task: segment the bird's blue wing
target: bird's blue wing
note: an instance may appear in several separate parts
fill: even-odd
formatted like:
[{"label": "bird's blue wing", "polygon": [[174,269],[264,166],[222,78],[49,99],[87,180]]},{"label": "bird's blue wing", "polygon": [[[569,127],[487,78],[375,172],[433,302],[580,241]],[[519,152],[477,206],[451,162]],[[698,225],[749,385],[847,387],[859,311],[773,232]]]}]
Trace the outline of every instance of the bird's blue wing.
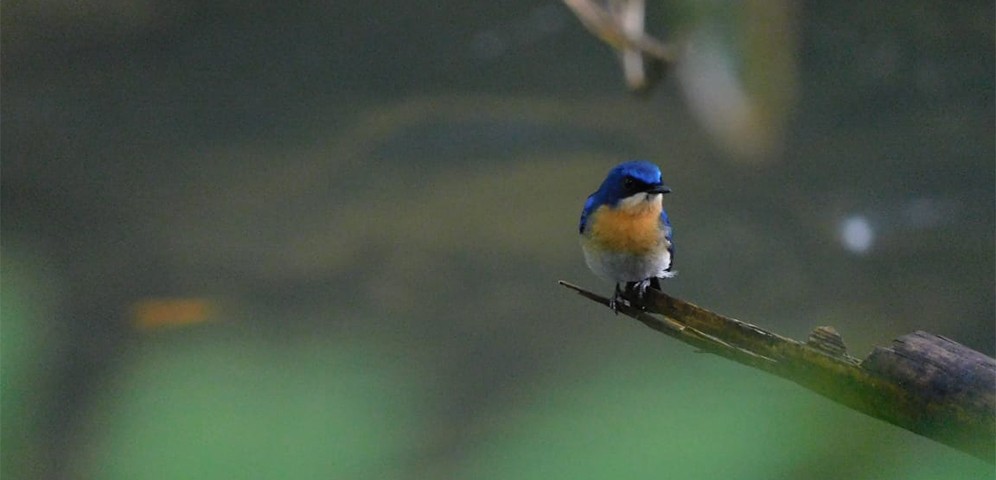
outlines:
[{"label": "bird's blue wing", "polygon": [[595,208],[596,201],[593,194],[587,198],[585,205],[580,218],[579,227],[579,233],[583,234],[585,230],[587,220],[589,215]]},{"label": "bird's blue wing", "polygon": [[670,223],[669,218],[665,210],[662,210],[661,215],[661,223],[665,229],[666,234],[665,237],[668,241],[668,251],[670,255],[670,260],[667,271],[671,271],[674,265],[675,255],[674,243],[672,237],[673,230]]}]

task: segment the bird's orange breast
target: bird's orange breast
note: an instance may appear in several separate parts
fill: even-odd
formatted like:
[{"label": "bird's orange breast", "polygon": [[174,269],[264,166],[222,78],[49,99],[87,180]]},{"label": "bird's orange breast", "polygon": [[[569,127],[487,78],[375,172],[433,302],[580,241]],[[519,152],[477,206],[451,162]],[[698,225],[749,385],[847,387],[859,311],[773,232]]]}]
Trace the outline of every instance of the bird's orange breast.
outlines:
[{"label": "bird's orange breast", "polygon": [[630,208],[612,208],[606,205],[602,205],[592,214],[590,223],[591,231],[589,239],[594,246],[603,249],[640,255],[649,253],[661,248],[665,241],[661,226],[661,218],[662,204],[658,202],[646,202],[636,207]]}]

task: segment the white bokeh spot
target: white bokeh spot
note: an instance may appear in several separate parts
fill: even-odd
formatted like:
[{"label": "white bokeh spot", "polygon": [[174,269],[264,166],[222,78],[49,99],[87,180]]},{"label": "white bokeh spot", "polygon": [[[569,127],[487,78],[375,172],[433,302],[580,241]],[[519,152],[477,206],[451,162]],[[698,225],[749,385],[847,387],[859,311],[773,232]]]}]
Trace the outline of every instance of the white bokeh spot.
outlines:
[{"label": "white bokeh spot", "polygon": [[875,241],[875,232],[870,222],[864,215],[858,214],[854,214],[844,219],[841,223],[839,228],[841,241],[844,247],[849,251],[856,254],[863,254],[868,252],[872,247]]}]

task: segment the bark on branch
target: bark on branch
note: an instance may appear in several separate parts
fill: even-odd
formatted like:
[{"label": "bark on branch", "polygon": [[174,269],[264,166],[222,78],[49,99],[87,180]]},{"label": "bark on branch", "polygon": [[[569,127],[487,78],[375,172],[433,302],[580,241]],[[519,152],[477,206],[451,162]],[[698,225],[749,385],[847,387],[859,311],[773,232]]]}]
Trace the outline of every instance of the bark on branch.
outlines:
[{"label": "bark on branch", "polygon": [[[839,335],[831,327],[818,327],[805,343],[784,337],[750,324],[726,317],[649,288],[642,302],[631,298],[619,308],[619,312],[631,317],[660,332],[703,350],[785,378],[848,407],[960,450],[991,463],[996,463],[996,360],[946,338],[920,331],[899,337],[888,347],[878,347],[863,361],[848,355]],[[609,299],[561,280],[562,285],[598,303],[608,306]]]}]

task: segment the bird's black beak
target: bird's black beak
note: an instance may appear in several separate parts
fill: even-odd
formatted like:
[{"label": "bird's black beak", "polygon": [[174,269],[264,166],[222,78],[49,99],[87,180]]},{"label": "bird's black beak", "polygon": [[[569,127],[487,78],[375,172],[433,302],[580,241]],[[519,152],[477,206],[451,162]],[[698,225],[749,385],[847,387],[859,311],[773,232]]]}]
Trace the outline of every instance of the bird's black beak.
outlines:
[{"label": "bird's black beak", "polygon": [[670,188],[662,184],[658,185],[652,186],[647,191],[648,194],[666,194],[671,192]]}]

